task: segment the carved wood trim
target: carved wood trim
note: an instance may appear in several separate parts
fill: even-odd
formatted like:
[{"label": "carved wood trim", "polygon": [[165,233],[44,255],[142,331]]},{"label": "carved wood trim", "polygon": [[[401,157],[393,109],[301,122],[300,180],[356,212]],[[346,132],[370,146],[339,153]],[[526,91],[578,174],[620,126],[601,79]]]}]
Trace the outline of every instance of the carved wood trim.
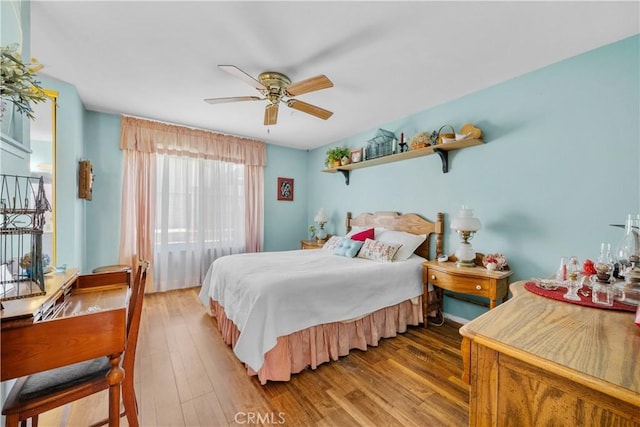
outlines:
[{"label": "carved wood trim", "polygon": [[[348,233],[353,226],[364,227],[383,227],[390,230],[403,231],[415,234],[426,234],[427,238],[423,244],[415,251],[416,254],[427,259],[434,259],[439,255],[443,253],[443,243],[444,217],[443,213],[437,213],[435,222],[428,221],[419,215],[414,213],[402,214],[395,212],[389,212],[363,213],[353,218],[351,213],[347,211],[346,220],[346,228]],[[430,258],[430,243],[432,234],[435,234],[436,239],[435,256]]]}]

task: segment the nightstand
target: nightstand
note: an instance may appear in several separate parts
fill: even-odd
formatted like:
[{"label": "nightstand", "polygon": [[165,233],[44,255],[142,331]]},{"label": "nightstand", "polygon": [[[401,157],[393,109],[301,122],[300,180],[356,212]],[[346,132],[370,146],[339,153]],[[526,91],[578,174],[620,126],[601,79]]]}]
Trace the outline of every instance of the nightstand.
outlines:
[{"label": "nightstand", "polygon": [[321,249],[323,246],[325,242],[321,243],[320,243],[316,240],[303,240],[299,243],[301,244],[301,249]]},{"label": "nightstand", "polygon": [[489,304],[455,295],[451,295],[452,297],[476,304],[487,306],[491,309],[497,306],[499,300],[506,301],[508,292],[509,278],[513,271],[490,271],[481,266],[469,267],[457,267],[455,262],[449,261],[445,262],[427,261],[422,264],[424,293],[423,300],[423,313],[426,320],[428,311],[428,282],[433,285],[437,295],[437,300],[442,304],[443,291],[448,291],[463,294],[483,297],[489,299]]}]

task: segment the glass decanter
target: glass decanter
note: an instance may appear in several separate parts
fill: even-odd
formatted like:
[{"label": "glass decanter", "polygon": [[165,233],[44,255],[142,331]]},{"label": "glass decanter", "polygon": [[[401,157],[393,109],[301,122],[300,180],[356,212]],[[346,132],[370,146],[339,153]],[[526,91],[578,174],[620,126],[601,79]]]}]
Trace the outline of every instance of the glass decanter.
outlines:
[{"label": "glass decanter", "polygon": [[625,224],[625,234],[623,238],[620,242],[616,250],[615,257],[619,264],[619,276],[624,276],[625,270],[631,266],[630,258],[640,256],[640,242],[639,237],[640,215],[633,216],[632,214],[628,214]]},{"label": "glass decanter", "polygon": [[566,299],[576,301],[581,301],[581,300],[577,293],[582,285],[579,279],[580,265],[578,261],[577,257],[573,256],[569,260],[566,267],[567,275],[567,279],[565,283],[567,288],[567,292],[562,296]]},{"label": "glass decanter", "polygon": [[594,265],[596,272],[597,280],[603,283],[609,283],[614,270],[615,262],[611,252],[611,243],[601,243],[600,253]]}]

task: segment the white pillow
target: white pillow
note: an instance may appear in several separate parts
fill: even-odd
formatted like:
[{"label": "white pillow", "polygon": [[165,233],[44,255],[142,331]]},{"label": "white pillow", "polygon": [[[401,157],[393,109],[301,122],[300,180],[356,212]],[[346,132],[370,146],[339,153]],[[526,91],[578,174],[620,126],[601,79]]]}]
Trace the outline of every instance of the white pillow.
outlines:
[{"label": "white pillow", "polygon": [[391,243],[399,243],[402,245],[393,258],[394,261],[402,261],[408,259],[414,252],[426,239],[426,234],[421,235],[417,235],[406,232],[389,230],[386,230],[375,236],[376,240]]}]

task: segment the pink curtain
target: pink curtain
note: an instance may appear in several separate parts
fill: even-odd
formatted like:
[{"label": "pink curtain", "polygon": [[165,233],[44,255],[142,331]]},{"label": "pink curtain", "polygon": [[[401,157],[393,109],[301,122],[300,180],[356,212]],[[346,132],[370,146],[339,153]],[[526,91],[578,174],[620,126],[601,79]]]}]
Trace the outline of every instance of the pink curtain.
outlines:
[{"label": "pink curtain", "polygon": [[[258,252],[262,250],[263,238],[263,168],[266,163],[266,147],[264,142],[223,134],[126,116],[121,116],[121,136],[120,147],[124,153],[124,168],[119,263],[130,264],[135,269],[138,259],[153,260],[153,241],[155,222],[155,200],[156,188],[155,153],[211,159],[245,165],[246,233],[246,252]],[[153,284],[152,275],[147,282]]]}]

